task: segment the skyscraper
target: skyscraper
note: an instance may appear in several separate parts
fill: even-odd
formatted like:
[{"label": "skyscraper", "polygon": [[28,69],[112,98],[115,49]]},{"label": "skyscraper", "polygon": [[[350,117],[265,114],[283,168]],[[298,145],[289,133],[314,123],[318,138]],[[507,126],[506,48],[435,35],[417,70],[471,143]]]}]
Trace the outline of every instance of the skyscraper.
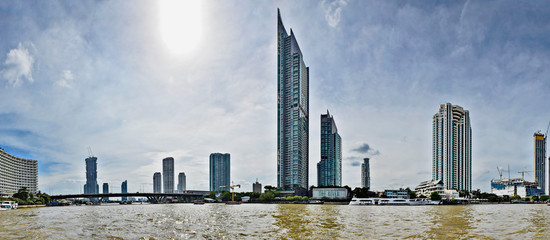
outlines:
[{"label": "skyscraper", "polygon": [[[126,180],[122,182],[121,187],[121,193],[127,193],[128,189],[127,191],[127,180]],[[122,201],[126,201],[127,199],[127,197],[122,197],[122,199],[121,197]]]},{"label": "skyscraper", "polygon": [[26,187],[29,193],[37,194],[38,189],[38,167],[37,160],[26,159],[14,156],[0,148],[0,197],[10,197],[20,189]]},{"label": "skyscraper", "polygon": [[341,186],[342,174],[342,151],[341,147],[342,141],[337,129],[334,119],[327,109],[327,114],[321,114],[321,135],[320,154],[321,158],[319,163],[317,164],[318,176],[318,186]]},{"label": "skyscraper", "polygon": [[262,184],[258,182],[258,180],[257,178],[255,183],[253,183],[253,192],[260,193],[262,192]]},{"label": "skyscraper", "polygon": [[84,194],[95,194],[99,193],[99,187],[97,183],[97,158],[92,156],[89,157],[85,159],[86,167],[86,183],[84,186]]},{"label": "skyscraper", "polygon": [[472,161],[472,154],[471,150],[472,134],[469,115],[469,111],[459,106],[448,103],[440,105],[439,110],[433,117],[432,179],[433,180],[442,180],[446,189],[464,190],[471,191]]},{"label": "skyscraper", "polygon": [[161,173],[159,172],[155,172],[153,176],[153,192],[156,193],[162,193],[162,186]]},{"label": "skyscraper", "polygon": [[163,185],[164,193],[174,193],[174,158],[170,157],[168,157],[163,159],[163,171],[162,175],[163,179]]},{"label": "skyscraper", "polygon": [[277,105],[278,109],[277,128],[277,179],[278,187],[285,189],[294,189],[298,187],[308,188],[309,142],[309,67],[306,67],[301,51],[292,30],[288,34],[283,24],[279,10],[278,11],[278,46],[277,50],[278,64],[278,82]]},{"label": "skyscraper", "polygon": [[[109,192],[109,184],[107,183],[103,183],[103,194],[108,194]],[[109,201],[109,198],[108,197],[104,197],[103,200],[105,201]]]},{"label": "skyscraper", "polygon": [[534,136],[534,167],[535,181],[543,192],[546,192],[545,178],[546,156],[546,136],[539,131],[534,133],[533,138]]},{"label": "skyscraper", "polygon": [[210,153],[210,159],[209,163],[210,167],[210,191],[228,191],[231,189],[228,187],[219,187],[222,186],[230,186],[230,153],[221,154],[223,153]]},{"label": "skyscraper", "polygon": [[186,189],[186,176],[184,172],[180,172],[178,175],[178,183],[177,187],[178,193],[183,193]]},{"label": "skyscraper", "polygon": [[361,164],[361,184],[363,188],[369,188],[370,190],[370,167],[369,158],[364,158],[364,162],[362,163]]}]

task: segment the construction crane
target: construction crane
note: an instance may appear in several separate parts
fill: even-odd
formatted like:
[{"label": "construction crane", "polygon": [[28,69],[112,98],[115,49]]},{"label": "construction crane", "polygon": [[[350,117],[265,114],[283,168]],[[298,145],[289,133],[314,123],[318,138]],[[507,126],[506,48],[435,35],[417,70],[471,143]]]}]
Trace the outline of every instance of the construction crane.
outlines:
[{"label": "construction crane", "polygon": [[549,122],[546,133],[545,132],[545,137],[547,137],[548,136],[548,132],[550,128],[550,120]]},{"label": "construction crane", "polygon": [[524,173],[528,173],[532,171],[521,171],[517,173],[521,173],[522,175],[522,181],[524,181]]},{"label": "construction crane", "polygon": [[88,147],[88,149],[89,157],[93,157],[93,155],[91,147]]},{"label": "construction crane", "polygon": [[502,172],[497,165],[497,170],[499,174],[500,178],[501,181],[502,179]]},{"label": "construction crane", "polygon": [[239,184],[237,184],[235,185],[232,180],[232,185],[226,186],[220,186],[220,188],[231,188],[232,196],[232,203],[234,200],[234,190],[237,186],[239,188],[242,186]]}]

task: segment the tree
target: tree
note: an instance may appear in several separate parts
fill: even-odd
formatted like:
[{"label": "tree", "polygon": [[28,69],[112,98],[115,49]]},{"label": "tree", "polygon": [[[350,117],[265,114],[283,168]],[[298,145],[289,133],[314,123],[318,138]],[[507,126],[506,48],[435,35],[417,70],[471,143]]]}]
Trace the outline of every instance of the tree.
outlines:
[{"label": "tree", "polygon": [[535,202],[539,201],[539,196],[531,196],[531,200]]},{"label": "tree", "polygon": [[432,192],[430,195],[430,199],[434,201],[441,200],[442,198],[440,194],[436,191]]},{"label": "tree", "polygon": [[264,188],[266,191],[276,191],[277,189],[278,188],[270,185],[265,185]]},{"label": "tree", "polygon": [[510,200],[513,200],[511,201],[516,200],[521,200],[521,196],[517,195],[513,195],[515,196],[510,197]]},{"label": "tree", "polygon": [[262,193],[259,198],[261,201],[268,202],[273,200],[275,196],[275,194],[271,191],[267,191],[269,192]]},{"label": "tree", "polygon": [[547,195],[541,195],[540,197],[540,201],[547,201],[549,198],[549,196]]},{"label": "tree", "polygon": [[27,187],[21,187],[23,188],[19,189],[17,193],[13,194],[13,197],[16,198],[20,199],[24,201],[28,200],[29,198],[29,193],[27,189]]}]

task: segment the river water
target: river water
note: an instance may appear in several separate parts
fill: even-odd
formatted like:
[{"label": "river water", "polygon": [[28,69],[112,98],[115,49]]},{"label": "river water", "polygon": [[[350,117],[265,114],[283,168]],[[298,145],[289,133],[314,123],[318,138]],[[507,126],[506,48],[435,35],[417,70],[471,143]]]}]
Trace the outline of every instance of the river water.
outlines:
[{"label": "river water", "polygon": [[185,204],[127,205],[76,206],[23,209],[0,212],[0,239],[223,239],[396,239],[550,239],[550,207],[542,204],[440,206],[358,206],[336,205],[266,204],[249,204],[235,205],[213,204],[199,205]]}]

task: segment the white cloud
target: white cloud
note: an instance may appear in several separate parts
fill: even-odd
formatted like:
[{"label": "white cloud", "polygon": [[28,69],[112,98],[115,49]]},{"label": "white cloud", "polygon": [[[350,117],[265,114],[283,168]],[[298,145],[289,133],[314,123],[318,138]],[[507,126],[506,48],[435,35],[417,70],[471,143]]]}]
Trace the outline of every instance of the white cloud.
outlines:
[{"label": "white cloud", "polygon": [[340,22],[342,9],[347,5],[347,0],[334,0],[330,1],[326,0],[321,1],[321,7],[322,7],[325,13],[325,18],[328,23],[331,27],[336,27],[339,23]]},{"label": "white cloud", "polygon": [[12,87],[17,87],[21,82],[21,80],[26,78],[31,84],[34,80],[32,74],[34,59],[29,52],[27,48],[24,47],[22,43],[19,43],[17,48],[10,50],[4,63],[4,68],[1,73],[3,78],[7,80]]},{"label": "white cloud", "polygon": [[61,78],[55,82],[55,84],[61,87],[71,88],[71,81],[75,78],[70,70],[64,70],[61,75]]}]

